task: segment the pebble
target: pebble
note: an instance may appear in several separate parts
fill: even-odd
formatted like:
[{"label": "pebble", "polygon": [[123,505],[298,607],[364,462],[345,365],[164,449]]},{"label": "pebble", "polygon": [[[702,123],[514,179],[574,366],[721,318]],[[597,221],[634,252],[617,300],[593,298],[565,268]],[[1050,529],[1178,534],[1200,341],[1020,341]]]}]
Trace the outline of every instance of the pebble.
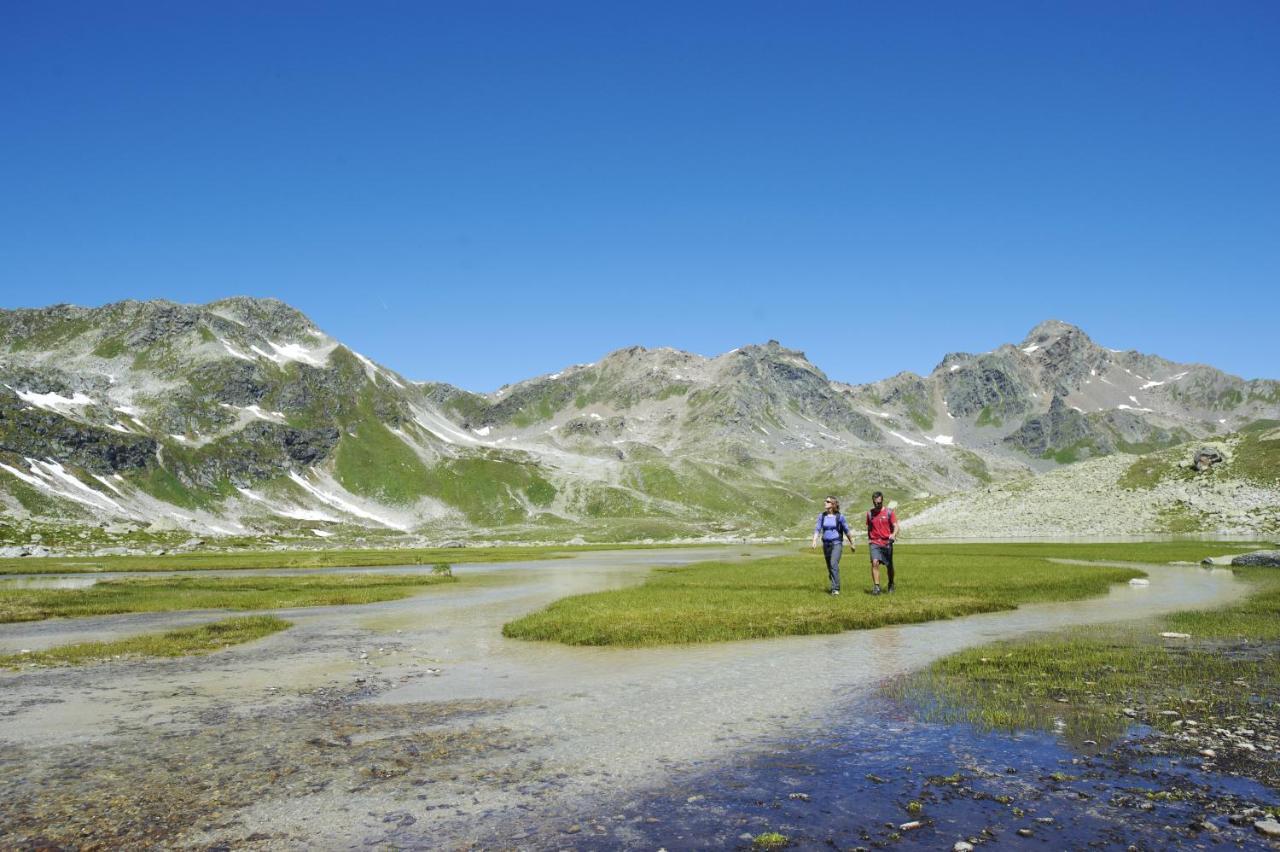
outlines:
[{"label": "pebble", "polygon": [[968,842],[962,841],[958,841],[953,846],[953,852],[973,852],[974,846]]},{"label": "pebble", "polygon": [[1191,638],[1190,634],[1178,632],[1163,632],[1159,634],[1162,638],[1173,639],[1187,639]]},{"label": "pebble", "polygon": [[1280,837],[1280,822],[1275,819],[1267,819],[1255,822],[1254,827],[1257,832],[1268,837]]},{"label": "pebble", "polygon": [[1020,836],[1025,837],[1032,837],[1033,833],[1031,829],[1027,828],[1018,829],[1016,833]]},{"label": "pebble", "polygon": [[923,824],[920,820],[916,820],[899,824],[899,831],[909,831],[919,829]]}]

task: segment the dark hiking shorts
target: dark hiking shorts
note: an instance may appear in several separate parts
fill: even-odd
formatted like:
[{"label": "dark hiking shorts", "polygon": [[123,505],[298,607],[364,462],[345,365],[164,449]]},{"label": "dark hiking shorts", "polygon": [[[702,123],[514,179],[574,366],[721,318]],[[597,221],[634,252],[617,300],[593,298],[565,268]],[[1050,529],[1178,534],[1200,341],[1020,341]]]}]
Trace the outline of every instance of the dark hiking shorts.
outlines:
[{"label": "dark hiking shorts", "polygon": [[891,565],[893,560],[892,551],[892,544],[881,545],[871,544],[869,548],[870,554],[870,560],[874,562],[877,561],[885,565]]}]

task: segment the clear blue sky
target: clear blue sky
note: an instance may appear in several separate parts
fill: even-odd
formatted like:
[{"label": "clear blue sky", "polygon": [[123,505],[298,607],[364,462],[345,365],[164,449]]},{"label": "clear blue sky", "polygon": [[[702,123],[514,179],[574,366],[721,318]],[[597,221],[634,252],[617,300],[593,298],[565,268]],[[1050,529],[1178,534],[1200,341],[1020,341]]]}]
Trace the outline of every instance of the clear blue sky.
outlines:
[{"label": "clear blue sky", "polygon": [[681,2],[7,3],[0,36],[0,305],[99,304],[126,298],[203,302],[238,293],[281,298],[301,309],[332,335],[409,376],[485,390],[630,345],[672,346],[709,355],[772,338],[805,352],[833,378],[856,382],[930,368],[949,350],[979,351],[1020,339],[1040,319],[1076,322],[1102,344],[1212,364],[1246,377],[1280,377],[1280,2]]}]

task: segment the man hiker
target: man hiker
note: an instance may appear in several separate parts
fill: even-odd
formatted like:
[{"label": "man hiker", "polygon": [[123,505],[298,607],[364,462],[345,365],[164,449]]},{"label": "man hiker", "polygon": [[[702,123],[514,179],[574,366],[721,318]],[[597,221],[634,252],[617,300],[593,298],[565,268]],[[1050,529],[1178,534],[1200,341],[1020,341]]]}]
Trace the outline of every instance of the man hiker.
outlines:
[{"label": "man hiker", "polygon": [[887,571],[887,592],[893,593],[895,589],[894,582],[893,546],[898,530],[896,515],[892,509],[883,506],[883,493],[877,490],[872,496],[873,506],[866,514],[866,523],[869,545],[873,586],[871,594],[876,595],[881,594],[879,566],[884,565]]},{"label": "man hiker", "polygon": [[824,501],[824,509],[818,518],[813,537],[812,547],[816,548],[820,539],[822,541],[824,556],[828,570],[830,585],[829,594],[837,597],[840,593],[839,563],[842,549],[842,537],[848,540],[852,552],[856,551],[856,546],[844,516],[840,512],[838,500],[834,497],[827,497]]}]

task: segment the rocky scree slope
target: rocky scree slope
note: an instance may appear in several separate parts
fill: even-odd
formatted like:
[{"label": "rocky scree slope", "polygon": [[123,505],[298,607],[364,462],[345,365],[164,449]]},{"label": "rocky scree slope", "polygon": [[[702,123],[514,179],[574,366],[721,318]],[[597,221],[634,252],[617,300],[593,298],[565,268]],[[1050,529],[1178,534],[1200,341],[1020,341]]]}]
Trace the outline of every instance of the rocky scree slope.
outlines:
[{"label": "rocky scree slope", "polygon": [[[908,537],[1005,538],[1032,537],[1110,539],[1125,536],[1177,533],[1249,535],[1261,538],[1280,535],[1280,421],[1257,421],[1240,432],[1203,442],[1194,442],[1138,456],[1120,453],[1062,467],[1044,474],[951,496],[920,511],[903,524]],[[1196,458],[1209,455],[1221,461],[1199,470]]]},{"label": "rocky scree slope", "polygon": [[228,536],[286,535],[330,539],[495,536],[511,539],[630,539],[792,533],[805,525],[817,495],[880,489],[917,497],[1004,482],[1075,459],[1146,450],[1219,433],[1280,411],[1276,382],[1246,382],[1211,369],[1100,348],[1074,327],[1051,321],[1035,328],[1023,343],[979,355],[949,354],[927,378],[907,373],[863,387],[832,382],[800,353],[772,341],[709,358],[668,349],[631,348],[481,395],[440,383],[410,381],[333,340],[297,311],[275,300],[236,298],[197,306],[152,301],[0,312],[0,508],[11,531],[38,521],[91,525],[119,523]]}]

